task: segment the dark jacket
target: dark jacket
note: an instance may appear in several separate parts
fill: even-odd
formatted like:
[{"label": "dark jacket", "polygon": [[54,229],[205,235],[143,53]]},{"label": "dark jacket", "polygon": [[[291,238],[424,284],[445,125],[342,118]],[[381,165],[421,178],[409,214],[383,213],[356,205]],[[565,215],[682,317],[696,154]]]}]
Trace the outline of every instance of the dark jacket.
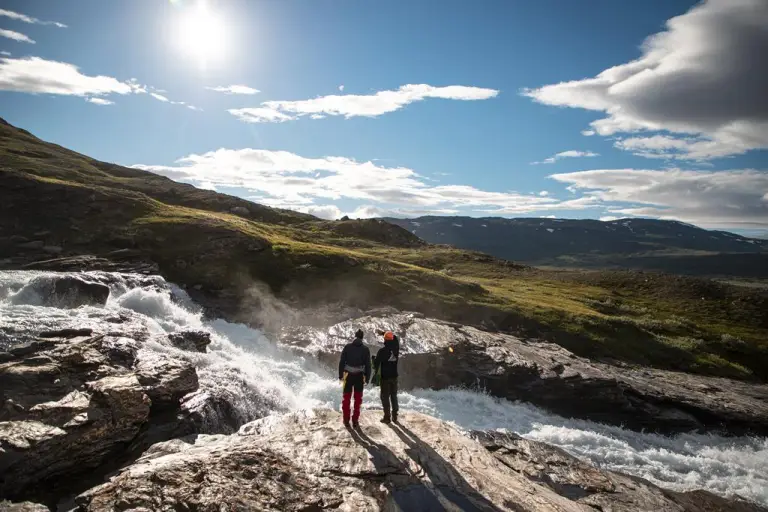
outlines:
[{"label": "dark jacket", "polygon": [[355,373],[364,373],[366,381],[370,381],[371,371],[371,358],[369,348],[365,346],[360,338],[356,338],[354,341],[346,345],[342,351],[339,363],[339,380],[343,379],[344,372]]},{"label": "dark jacket", "polygon": [[380,367],[380,375],[382,379],[390,379],[398,376],[398,372],[399,348],[400,350],[399,340],[397,336],[392,341],[385,341],[384,346],[378,351],[374,361],[374,371],[378,371]]}]

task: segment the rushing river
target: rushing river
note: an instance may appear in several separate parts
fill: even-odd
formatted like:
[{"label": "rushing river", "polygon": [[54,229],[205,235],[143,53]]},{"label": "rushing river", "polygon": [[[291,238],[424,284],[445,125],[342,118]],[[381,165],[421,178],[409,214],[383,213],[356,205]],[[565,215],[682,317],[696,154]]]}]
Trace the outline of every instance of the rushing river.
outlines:
[{"label": "rushing river", "polygon": [[[190,361],[196,366],[202,391],[223,398],[232,403],[241,422],[249,421],[269,412],[278,412],[322,406],[340,409],[340,385],[333,375],[315,361],[281,349],[260,331],[222,320],[204,321],[200,312],[183,291],[157,277],[100,273],[79,274],[110,286],[110,296],[105,307],[82,306],[74,309],[41,306],[38,297],[24,288],[30,280],[47,274],[30,272],[0,272],[0,347],[22,341],[46,328],[91,327],[98,333],[118,320],[122,329],[144,333],[147,340],[142,347],[144,357],[151,357],[153,352],[161,352]],[[763,438],[729,438],[712,435],[687,434],[670,437],[635,432],[582,420],[572,420],[548,413],[532,405],[511,402],[468,390],[425,390],[400,393],[401,408],[425,413],[452,423],[461,430],[490,429],[513,431],[527,438],[552,444],[601,467],[643,477],[663,487],[678,490],[706,489],[725,496],[739,495],[768,506],[768,440]],[[182,351],[154,340],[152,336],[184,329],[199,329],[211,332],[212,342],[205,354]],[[366,409],[378,407],[377,393],[368,387],[365,392],[364,405]]]}]

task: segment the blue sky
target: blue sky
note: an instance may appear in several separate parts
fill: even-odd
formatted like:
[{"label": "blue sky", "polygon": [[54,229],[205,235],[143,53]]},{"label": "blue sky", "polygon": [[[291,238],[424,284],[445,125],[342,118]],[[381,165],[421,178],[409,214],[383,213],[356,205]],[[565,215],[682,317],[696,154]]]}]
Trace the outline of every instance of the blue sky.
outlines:
[{"label": "blue sky", "polygon": [[768,4],[762,0],[652,0],[640,2],[546,0],[534,1],[415,1],[365,2],[346,0],[195,0],[73,1],[5,0],[0,9],[0,103],[0,116],[40,137],[102,160],[140,167],[197,185],[327,217],[438,214],[583,217],[649,216],[676,219],[704,226],[759,232],[768,228],[768,66],[764,57],[768,28]]}]

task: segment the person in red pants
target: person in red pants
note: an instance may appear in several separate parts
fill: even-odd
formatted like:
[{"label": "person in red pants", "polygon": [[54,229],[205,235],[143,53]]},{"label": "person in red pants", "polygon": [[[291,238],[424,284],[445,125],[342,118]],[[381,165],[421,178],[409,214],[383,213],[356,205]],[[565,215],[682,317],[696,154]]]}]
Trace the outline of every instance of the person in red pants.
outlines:
[{"label": "person in red pants", "polygon": [[[371,358],[369,348],[363,344],[364,331],[358,330],[355,336],[355,340],[345,346],[341,354],[338,370],[340,379],[343,383],[343,392],[342,409],[344,425],[349,428],[351,419],[353,428],[358,428],[364,385],[370,380],[371,372]],[[354,409],[350,414],[350,402],[354,391]]]}]

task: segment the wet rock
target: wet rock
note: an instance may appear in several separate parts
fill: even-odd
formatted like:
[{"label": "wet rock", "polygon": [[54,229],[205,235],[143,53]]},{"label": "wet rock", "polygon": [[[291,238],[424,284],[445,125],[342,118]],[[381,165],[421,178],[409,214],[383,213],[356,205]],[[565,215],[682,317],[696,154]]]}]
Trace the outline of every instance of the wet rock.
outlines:
[{"label": "wet rock", "polygon": [[204,353],[206,352],[206,347],[211,343],[211,336],[209,332],[201,331],[181,331],[169,334],[168,337],[169,341],[175,346],[184,350],[194,351]]},{"label": "wet rock", "polygon": [[105,305],[110,293],[108,285],[89,281],[70,275],[63,274],[59,275],[45,275],[34,278],[14,297],[14,303],[31,304],[38,304],[46,306],[65,308],[74,308],[84,305]]},{"label": "wet rock", "polygon": [[344,429],[339,414],[326,408],[280,416],[271,416],[244,426],[237,434],[178,439],[154,445],[138,461],[120,471],[110,481],[79,496],[76,501],[81,511],[120,509],[145,510],[322,510],[377,511],[381,510],[560,511],[610,510],[616,512],[635,510],[668,511],[735,510],[742,512],[756,512],[766,510],[750,503],[716,497],[707,492],[681,493],[667,492],[642,479],[611,472],[603,472],[559,450],[511,436],[475,433],[476,441],[435,418],[416,413],[404,413],[400,425],[385,426],[364,414],[359,431]]},{"label": "wet rock", "polygon": [[335,324],[326,329],[305,327],[286,329],[280,334],[280,343],[313,355],[331,367],[337,364],[340,351],[353,337],[358,327],[366,331],[366,342],[374,353],[382,344],[381,337],[374,334],[378,330],[393,330],[401,339],[400,385],[402,389],[423,388],[441,389],[453,386],[479,387],[498,397],[529,402],[561,415],[617,425],[632,429],[669,433],[693,431],[719,431],[732,434],[768,434],[768,385],[661,370],[626,368],[595,362],[578,357],[558,345],[501,334],[424,318],[419,315],[385,311]]},{"label": "wet rock", "polygon": [[172,405],[178,408],[178,403],[185,395],[198,389],[198,376],[193,366],[185,361],[176,360],[164,355],[154,354],[150,357],[140,358],[134,369],[139,381],[152,401],[153,407],[163,407]]},{"label": "wet rock", "polygon": [[93,329],[87,328],[81,328],[79,329],[71,328],[69,329],[61,329],[57,330],[47,331],[40,332],[38,336],[41,338],[69,338],[83,336],[89,336],[93,334]]},{"label": "wet rock", "polygon": [[184,395],[198,388],[197,374],[190,363],[140,349],[142,343],[127,337],[100,335],[91,337],[51,338],[12,349],[0,358],[0,468],[0,496],[15,498],[43,498],[43,502],[79,486],[99,484],[99,478],[116,463],[136,456],[151,443],[194,432],[195,424],[180,402]]},{"label": "wet rock", "polygon": [[641,478],[614,472],[600,470],[591,464],[582,461],[560,449],[543,443],[524,439],[516,435],[496,432],[472,432],[471,437],[477,440],[503,464],[515,472],[552,490],[563,497],[589,507],[587,510],[609,510],[613,512],[631,512],[639,510],[678,510],[683,511],[724,510],[749,512],[765,510],[750,502],[735,499],[729,500],[705,491],[686,492],[682,493],[662,489]]}]

